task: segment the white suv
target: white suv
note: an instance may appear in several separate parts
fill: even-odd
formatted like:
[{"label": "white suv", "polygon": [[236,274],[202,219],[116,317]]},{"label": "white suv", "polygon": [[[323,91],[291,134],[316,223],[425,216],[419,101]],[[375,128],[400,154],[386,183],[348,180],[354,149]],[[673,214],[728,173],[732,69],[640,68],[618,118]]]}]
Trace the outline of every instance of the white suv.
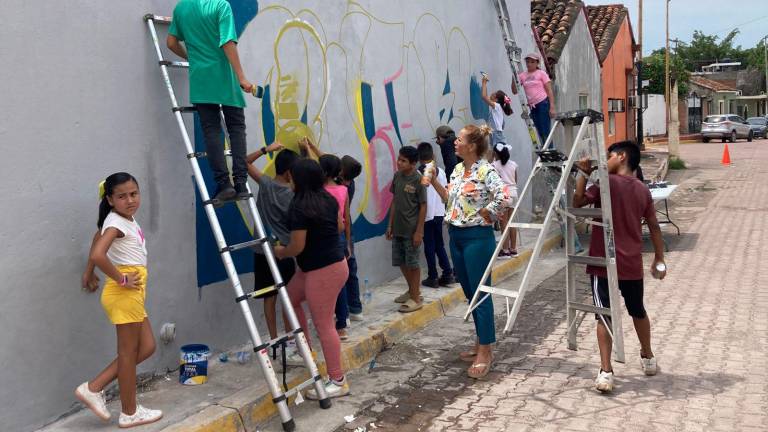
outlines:
[{"label": "white suv", "polygon": [[748,122],[738,115],[728,114],[723,114],[719,115],[711,115],[706,117],[702,124],[701,134],[705,143],[710,141],[713,138],[720,138],[724,143],[727,139],[733,143],[738,138],[745,138],[751,142],[753,138],[753,132]]}]

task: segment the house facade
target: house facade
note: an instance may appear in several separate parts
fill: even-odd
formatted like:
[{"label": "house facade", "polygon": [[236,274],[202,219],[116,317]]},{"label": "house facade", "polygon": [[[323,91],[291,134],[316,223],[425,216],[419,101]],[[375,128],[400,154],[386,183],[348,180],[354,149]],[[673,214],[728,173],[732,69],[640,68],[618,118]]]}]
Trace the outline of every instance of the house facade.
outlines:
[{"label": "house facade", "polygon": [[[543,59],[546,59],[546,68],[552,80],[555,100],[555,111],[560,112],[582,109],[591,109],[602,112],[602,92],[600,64],[597,50],[589,28],[586,9],[583,2],[576,0],[531,0],[531,23],[535,36],[538,40]],[[559,149],[568,151],[573,143],[565,143],[562,129],[555,131],[554,142]],[[603,143],[603,138],[599,135],[598,139]]]},{"label": "house facade", "polygon": [[616,142],[635,138],[636,120],[635,110],[630,103],[630,96],[634,91],[636,75],[634,61],[637,48],[632,29],[627,8],[622,5],[605,5],[603,6],[588,6],[586,10],[592,35],[598,53],[601,66],[602,92],[602,111],[605,116],[604,129],[605,145],[608,146]]}]

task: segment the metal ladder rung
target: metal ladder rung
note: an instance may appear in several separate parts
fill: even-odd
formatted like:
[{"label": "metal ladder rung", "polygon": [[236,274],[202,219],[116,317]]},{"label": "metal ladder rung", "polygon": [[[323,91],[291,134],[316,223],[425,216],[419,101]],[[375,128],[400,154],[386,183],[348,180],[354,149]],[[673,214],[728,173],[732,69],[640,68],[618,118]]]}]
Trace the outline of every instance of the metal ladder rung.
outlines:
[{"label": "metal ladder rung", "polygon": [[[188,159],[195,158],[206,158],[207,156],[207,152],[203,151],[202,152],[198,152],[186,154]],[[226,149],[225,151],[224,149],[224,155],[229,157],[233,156],[230,149]]]},{"label": "metal ladder rung", "polygon": [[493,287],[485,285],[480,285],[477,290],[484,292],[503,296],[511,298],[515,298],[519,297],[519,292],[510,290]]},{"label": "metal ladder rung", "polygon": [[180,106],[178,107],[172,107],[172,111],[175,112],[188,113],[192,113],[197,112],[197,108],[193,106]]},{"label": "metal ladder rung", "polygon": [[145,22],[146,21],[152,20],[156,23],[169,24],[172,22],[172,17],[158,15],[150,14],[146,14],[143,18]]},{"label": "metal ladder rung", "polygon": [[290,398],[298,392],[312,385],[316,382],[321,380],[321,376],[319,374],[295,386],[284,393],[284,398]]},{"label": "metal ladder rung", "polygon": [[587,218],[602,218],[602,210],[599,208],[582,207],[580,208],[568,208],[567,212],[576,217]]},{"label": "metal ladder rung", "polygon": [[543,230],[544,226],[544,224],[540,223],[526,223],[516,222],[512,222],[510,223],[509,223],[508,227],[522,229],[534,229]]},{"label": "metal ladder rung", "polygon": [[[278,345],[289,340],[293,338],[298,334],[303,332],[303,329],[298,329],[291,332],[280,335],[275,338],[265,342],[261,345],[253,348],[254,352],[258,352],[265,349]],[[247,297],[247,295],[243,297]]]},{"label": "metal ladder rung", "polygon": [[264,237],[266,238],[257,239],[224,247],[220,249],[220,253],[230,252],[243,249],[250,248],[260,245],[268,241],[268,237]]},{"label": "metal ladder rung", "polygon": [[158,61],[159,65],[168,67],[177,68],[189,68],[189,63],[184,61],[178,61],[160,60],[162,61]]},{"label": "metal ladder rung", "polygon": [[568,259],[569,263],[580,264],[584,264],[592,266],[607,267],[607,262],[606,258],[602,257],[597,257],[578,255],[568,255]]},{"label": "metal ladder rung", "polygon": [[604,315],[611,316],[611,308],[598,307],[593,305],[583,303],[575,302],[568,302],[568,308],[570,309],[599,314]]}]

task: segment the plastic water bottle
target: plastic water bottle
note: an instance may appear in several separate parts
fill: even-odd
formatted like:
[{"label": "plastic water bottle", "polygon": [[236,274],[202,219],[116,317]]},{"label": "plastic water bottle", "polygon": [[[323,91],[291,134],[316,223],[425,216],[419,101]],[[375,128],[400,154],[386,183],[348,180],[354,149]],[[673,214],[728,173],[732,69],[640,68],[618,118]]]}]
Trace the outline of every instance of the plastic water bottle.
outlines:
[{"label": "plastic water bottle", "polygon": [[364,280],[363,301],[364,304],[370,304],[372,300],[372,293],[369,286],[369,281],[366,277]]}]

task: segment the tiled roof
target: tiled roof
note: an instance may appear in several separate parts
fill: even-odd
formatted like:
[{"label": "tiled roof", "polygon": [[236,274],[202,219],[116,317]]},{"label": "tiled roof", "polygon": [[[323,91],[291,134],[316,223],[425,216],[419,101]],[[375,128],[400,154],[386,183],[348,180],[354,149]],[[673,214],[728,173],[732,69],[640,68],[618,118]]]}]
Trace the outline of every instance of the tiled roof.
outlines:
[{"label": "tiled roof", "polygon": [[736,91],[736,88],[723,83],[696,75],[692,75],[690,78],[690,83],[715,91]]},{"label": "tiled roof", "polygon": [[572,28],[585,5],[580,0],[531,0],[531,19],[532,27],[536,32],[543,46],[546,56],[552,64],[557,62],[567,41]]},{"label": "tiled roof", "polygon": [[613,5],[587,6],[587,11],[589,24],[591,31],[601,62],[605,60],[609,52],[625,18],[628,14],[628,10],[625,6],[618,4]]}]

